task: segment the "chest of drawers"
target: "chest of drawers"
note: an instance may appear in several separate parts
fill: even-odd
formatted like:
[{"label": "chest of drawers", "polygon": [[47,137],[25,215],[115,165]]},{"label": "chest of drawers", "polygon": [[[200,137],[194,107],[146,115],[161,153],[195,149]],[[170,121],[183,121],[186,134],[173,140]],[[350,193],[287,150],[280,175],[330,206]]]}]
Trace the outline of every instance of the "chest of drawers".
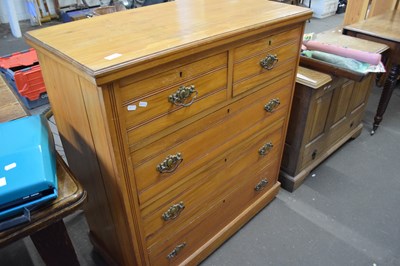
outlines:
[{"label": "chest of drawers", "polygon": [[90,230],[91,241],[109,263],[124,265],[150,265],[195,264],[202,260],[274,198],[281,186],[277,180],[293,93],[293,87],[304,23],[311,15],[310,10],[272,2],[255,0],[237,1],[190,1],[182,0],[108,15],[27,33],[26,39],[37,50],[48,93],[70,167],[88,191],[88,203],[85,211]]}]

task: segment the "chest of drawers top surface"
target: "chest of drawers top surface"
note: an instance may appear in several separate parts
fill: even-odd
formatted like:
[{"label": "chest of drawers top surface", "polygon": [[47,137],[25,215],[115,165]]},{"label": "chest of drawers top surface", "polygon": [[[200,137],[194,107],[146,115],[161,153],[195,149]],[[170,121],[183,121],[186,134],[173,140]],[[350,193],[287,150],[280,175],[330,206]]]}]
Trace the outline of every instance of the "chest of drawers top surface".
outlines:
[{"label": "chest of drawers top surface", "polygon": [[136,9],[129,10],[55,26],[29,32],[25,36],[28,42],[36,48],[43,48],[70,62],[90,76],[98,77],[110,72],[127,68],[157,58],[172,55],[178,52],[203,46],[212,43],[227,40],[231,37],[268,26],[275,27],[296,21],[304,21],[304,17],[309,16],[310,10],[294,6],[281,4],[269,1],[249,0],[234,1],[226,0],[219,1],[207,0],[202,1],[182,0],[177,1]]}]

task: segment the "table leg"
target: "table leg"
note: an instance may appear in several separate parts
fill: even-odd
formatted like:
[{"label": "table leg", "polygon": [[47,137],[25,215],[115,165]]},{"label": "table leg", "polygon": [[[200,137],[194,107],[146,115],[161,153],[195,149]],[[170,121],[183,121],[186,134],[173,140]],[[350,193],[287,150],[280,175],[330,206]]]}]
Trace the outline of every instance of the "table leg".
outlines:
[{"label": "table leg", "polygon": [[46,265],[53,265],[62,266],[60,265],[71,266],[80,265],[77,258],[74,248],[71,241],[69,237],[65,226],[63,220],[60,220],[39,231],[34,233],[30,236],[34,244]]},{"label": "table leg", "polygon": [[374,120],[373,128],[370,135],[374,135],[379,125],[382,120],[392,94],[395,86],[396,85],[397,77],[400,71],[400,65],[394,64],[390,70],[386,79],[380,99],[376,114]]}]

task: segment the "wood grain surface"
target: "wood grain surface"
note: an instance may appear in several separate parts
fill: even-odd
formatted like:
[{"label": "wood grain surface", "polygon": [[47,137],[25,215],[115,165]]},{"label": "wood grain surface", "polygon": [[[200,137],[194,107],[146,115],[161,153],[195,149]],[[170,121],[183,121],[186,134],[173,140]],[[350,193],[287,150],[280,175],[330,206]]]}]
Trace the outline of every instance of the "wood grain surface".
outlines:
[{"label": "wood grain surface", "polygon": [[19,101],[17,97],[7,83],[3,76],[3,75],[0,74],[0,96],[1,94],[0,101],[0,122],[4,122],[26,116],[27,115],[27,111],[25,109]]},{"label": "wood grain surface", "polygon": [[[206,0],[202,1],[180,0],[159,5],[155,5],[143,8],[124,11],[79,21],[79,27],[76,26],[76,22],[59,25],[29,32],[25,36],[28,41],[52,51],[56,54],[94,76],[107,73],[114,69],[118,69],[148,60],[152,58],[180,52],[184,49],[208,44],[229,38],[238,34],[252,31],[267,26],[280,26],[289,19],[294,19],[301,21],[310,14],[310,10],[290,5],[284,5],[269,1],[247,0],[243,1],[222,1]],[[110,56],[115,59],[106,59]]]}]

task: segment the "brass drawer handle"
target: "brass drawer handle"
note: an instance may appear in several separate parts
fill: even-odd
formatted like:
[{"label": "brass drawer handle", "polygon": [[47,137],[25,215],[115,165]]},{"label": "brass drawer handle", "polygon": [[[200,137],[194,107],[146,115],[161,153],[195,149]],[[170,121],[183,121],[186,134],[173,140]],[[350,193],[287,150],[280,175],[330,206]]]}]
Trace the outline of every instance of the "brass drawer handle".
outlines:
[{"label": "brass drawer handle", "polygon": [[177,204],[172,205],[162,216],[162,217],[164,221],[172,220],[178,217],[179,216],[181,212],[185,207],[184,203],[182,201]]},{"label": "brass drawer handle", "polygon": [[260,65],[265,69],[270,70],[274,68],[274,67],[277,63],[279,59],[278,59],[277,55],[268,54],[265,58],[260,61]]},{"label": "brass drawer handle", "polygon": [[157,170],[161,173],[166,173],[173,172],[179,165],[182,162],[183,158],[181,153],[177,153],[176,155],[171,155],[167,156],[165,160],[161,163],[157,165],[156,170]]},{"label": "brass drawer handle", "polygon": [[[186,86],[182,86],[173,94],[169,95],[168,100],[170,102],[178,106],[182,106],[186,107],[191,105],[197,97],[198,93],[196,90],[194,85],[190,85],[192,86],[184,87]],[[194,94],[190,102],[186,103],[185,102],[192,94],[193,92]]]},{"label": "brass drawer handle", "polygon": [[273,146],[272,142],[269,142],[265,144],[259,149],[258,153],[259,151],[259,154],[263,156],[267,154],[273,147]]},{"label": "brass drawer handle", "polygon": [[275,99],[271,99],[264,107],[264,109],[268,112],[273,112],[275,108],[276,109],[280,104],[280,102],[279,98],[273,98]]},{"label": "brass drawer handle", "polygon": [[268,184],[268,180],[267,179],[262,179],[255,187],[254,189],[255,191],[259,191],[263,189],[264,189],[264,187]]},{"label": "brass drawer handle", "polygon": [[176,257],[179,253],[186,245],[185,241],[184,243],[177,245],[172,251],[172,252],[167,255],[167,259],[171,260],[172,258]]}]

